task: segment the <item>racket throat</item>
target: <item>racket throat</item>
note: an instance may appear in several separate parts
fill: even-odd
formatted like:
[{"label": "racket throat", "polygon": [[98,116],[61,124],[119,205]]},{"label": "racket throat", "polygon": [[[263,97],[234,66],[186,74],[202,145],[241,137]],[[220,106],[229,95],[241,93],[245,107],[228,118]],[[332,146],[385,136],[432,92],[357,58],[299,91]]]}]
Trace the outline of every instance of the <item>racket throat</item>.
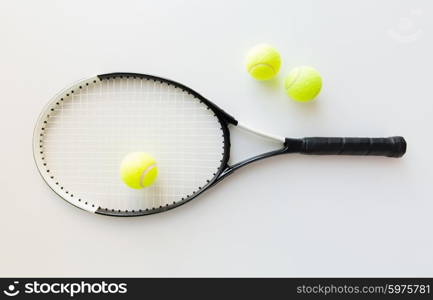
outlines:
[{"label": "racket throat", "polygon": [[214,184],[220,181],[226,177],[242,167],[243,167],[257,161],[267,158],[287,153],[291,153],[291,151],[288,151],[286,145],[284,148],[268,152],[254,156],[239,162],[232,165],[227,164],[224,170],[216,180]]}]

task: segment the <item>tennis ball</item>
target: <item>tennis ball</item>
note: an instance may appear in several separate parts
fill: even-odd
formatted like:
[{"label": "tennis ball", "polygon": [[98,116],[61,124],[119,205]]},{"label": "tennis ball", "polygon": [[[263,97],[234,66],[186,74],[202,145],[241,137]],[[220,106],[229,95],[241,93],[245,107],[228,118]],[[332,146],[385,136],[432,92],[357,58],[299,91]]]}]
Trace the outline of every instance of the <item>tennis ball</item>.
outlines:
[{"label": "tennis ball", "polygon": [[322,85],[322,79],[319,72],[315,69],[311,67],[306,66],[302,66],[296,68],[289,72],[289,73],[285,79],[285,89],[288,95],[294,100],[301,102],[306,102],[311,100],[315,98],[319,93],[321,89]]},{"label": "tennis ball", "polygon": [[269,45],[264,44],[260,44],[252,48],[248,53],[246,59],[246,68],[249,74],[254,78],[258,80],[268,80],[274,77],[279,71],[281,64],[281,60],[280,55],[276,49]]},{"label": "tennis ball", "polygon": [[155,161],[153,157],[145,153],[141,152],[134,152],[130,153],[124,157],[121,163],[120,170],[120,176],[123,182],[128,186],[135,189],[139,189],[150,186],[155,180],[158,172]]}]

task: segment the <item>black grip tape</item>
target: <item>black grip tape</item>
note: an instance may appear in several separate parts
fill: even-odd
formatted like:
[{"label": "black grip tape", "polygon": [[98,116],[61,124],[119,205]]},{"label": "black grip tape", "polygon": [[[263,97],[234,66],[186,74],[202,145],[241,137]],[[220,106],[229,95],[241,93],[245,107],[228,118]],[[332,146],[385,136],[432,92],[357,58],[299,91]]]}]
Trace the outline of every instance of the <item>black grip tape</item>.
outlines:
[{"label": "black grip tape", "polygon": [[404,155],[406,151],[406,142],[402,136],[395,136],[394,137],[382,138],[352,138],[330,137],[315,137],[303,138],[300,153],[315,155],[364,155],[377,156],[396,157],[400,157]]}]

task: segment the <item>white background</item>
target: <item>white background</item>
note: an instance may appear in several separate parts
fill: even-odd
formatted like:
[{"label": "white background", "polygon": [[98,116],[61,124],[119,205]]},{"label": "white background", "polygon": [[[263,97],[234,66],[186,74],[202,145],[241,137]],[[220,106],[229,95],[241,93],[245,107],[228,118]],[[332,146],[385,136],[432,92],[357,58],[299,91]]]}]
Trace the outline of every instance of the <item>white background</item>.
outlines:
[{"label": "white background", "polygon": [[[431,194],[432,162],[432,48],[433,3],[429,1],[336,1],[31,1],[5,1],[0,2],[1,167],[0,178],[0,276],[433,276],[433,200]],[[53,193],[39,176],[32,157],[32,130],[40,110],[53,95],[74,81],[88,76],[115,71],[149,73],[173,79],[190,86],[250,126],[283,136],[381,136],[404,135],[408,142],[408,154],[402,159],[351,157],[316,157],[296,155],[272,158],[244,168],[192,202],[169,212],[141,218],[115,218],[93,215],[69,205]],[[282,80],[289,69],[299,65],[312,65],[320,71],[324,79],[323,91],[317,101],[307,104],[295,103],[284,94]],[[243,57],[251,46],[264,42],[274,45],[282,53],[283,67],[277,80],[261,83],[252,80],[244,69]],[[252,147],[238,134],[234,134],[233,153],[238,158],[262,151],[261,140],[252,139]]]}]

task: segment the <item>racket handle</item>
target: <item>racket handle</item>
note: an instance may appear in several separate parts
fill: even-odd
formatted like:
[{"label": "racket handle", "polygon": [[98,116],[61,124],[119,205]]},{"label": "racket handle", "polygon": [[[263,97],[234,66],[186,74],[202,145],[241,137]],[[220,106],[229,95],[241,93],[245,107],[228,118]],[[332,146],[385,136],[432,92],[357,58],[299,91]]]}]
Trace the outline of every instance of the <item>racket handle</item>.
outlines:
[{"label": "racket handle", "polygon": [[406,151],[406,142],[404,138],[400,136],[393,136],[395,137],[381,138],[352,138],[330,137],[310,137],[301,139],[298,143],[298,149],[300,153],[314,155],[362,155],[373,156],[400,157],[404,155]]}]

